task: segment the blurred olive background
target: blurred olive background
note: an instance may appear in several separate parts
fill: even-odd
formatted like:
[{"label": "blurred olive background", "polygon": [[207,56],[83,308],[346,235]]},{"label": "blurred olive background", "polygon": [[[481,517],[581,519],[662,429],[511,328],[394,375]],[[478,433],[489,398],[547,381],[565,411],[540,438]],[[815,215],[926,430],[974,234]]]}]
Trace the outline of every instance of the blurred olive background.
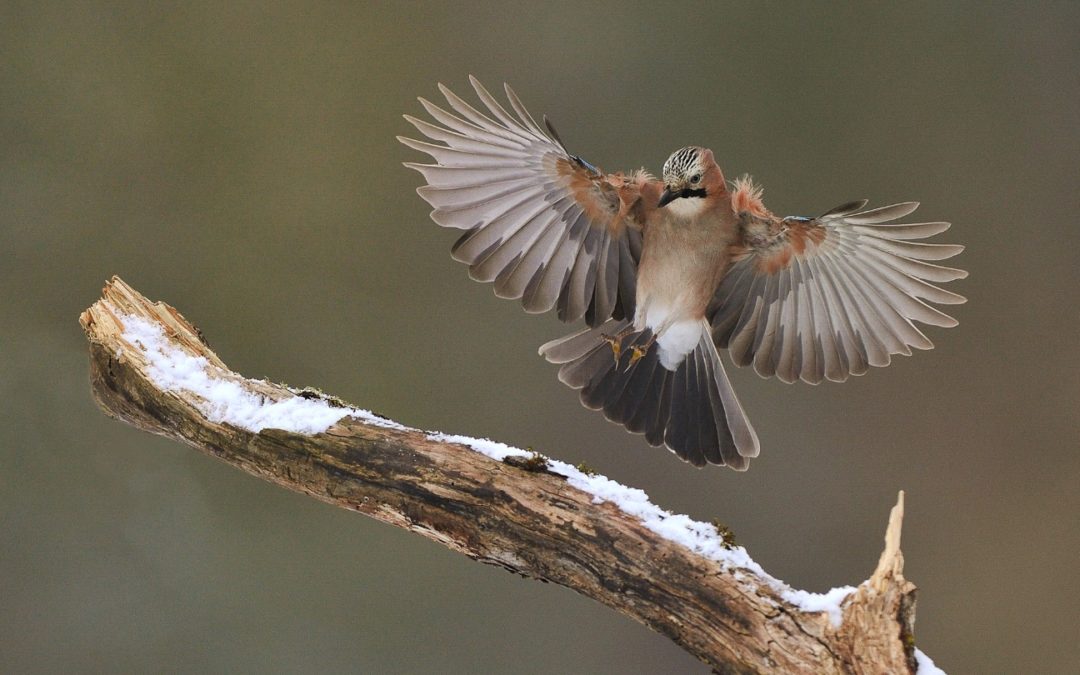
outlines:
[{"label": "blurred olive background", "polygon": [[[75,320],[112,274],[175,306],[204,330],[219,355],[240,373],[323,389],[414,426],[486,436],[589,464],[679,512],[726,521],[763,567],[799,588],[821,591],[867,578],[877,560],[889,508],[901,488],[909,495],[904,540],[908,577],[919,585],[917,644],[949,672],[1075,672],[1077,665],[1080,324],[1077,307],[1080,4],[892,4],[870,8],[801,4],[530,3],[521,6],[418,3],[142,3],[108,5],[0,3],[0,392],[0,670],[10,672],[98,671],[314,672],[701,673],[706,669],[660,635],[562,588],[531,582],[469,561],[421,538],[282,490],[177,444],[136,431],[101,415],[89,396],[84,338]],[[748,473],[692,468],[580,407],[534,350],[568,328],[495,297],[447,255],[455,234],[433,226],[403,160],[421,159],[393,139],[413,130],[399,115],[422,113],[415,96],[436,97],[439,80],[466,94],[469,72],[495,87],[509,80],[534,112],[551,115],[572,150],[609,169],[660,166],[671,150],[693,142],[714,148],[729,177],[752,171],[777,213],[814,214],[861,196],[880,204],[919,198],[921,219],[955,222],[942,241],[964,242],[969,279],[948,286],[969,297],[955,330],[926,329],[938,347],[842,385],[786,386],[741,368],[731,375],[765,448]]]}]

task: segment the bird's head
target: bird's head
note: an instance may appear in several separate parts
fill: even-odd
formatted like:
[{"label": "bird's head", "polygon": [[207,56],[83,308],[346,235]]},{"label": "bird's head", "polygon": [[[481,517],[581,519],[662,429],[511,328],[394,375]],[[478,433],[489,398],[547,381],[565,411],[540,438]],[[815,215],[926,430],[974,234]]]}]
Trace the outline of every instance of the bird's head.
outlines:
[{"label": "bird's head", "polygon": [[[724,178],[711,150],[696,146],[687,146],[676,151],[668,158],[663,167],[664,190],[657,206],[662,207],[678,199],[704,200],[711,196],[716,196],[724,192]],[[704,201],[697,203],[704,205]]]}]

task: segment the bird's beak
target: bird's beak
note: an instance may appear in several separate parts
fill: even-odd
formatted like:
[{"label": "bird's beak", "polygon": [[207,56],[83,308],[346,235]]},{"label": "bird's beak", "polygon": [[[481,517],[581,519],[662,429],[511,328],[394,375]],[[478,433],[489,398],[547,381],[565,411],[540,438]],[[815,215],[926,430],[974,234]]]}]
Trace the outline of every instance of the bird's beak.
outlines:
[{"label": "bird's beak", "polygon": [[669,203],[681,197],[682,195],[681,191],[675,191],[665,188],[658,202],[658,208],[661,208],[665,206]]}]

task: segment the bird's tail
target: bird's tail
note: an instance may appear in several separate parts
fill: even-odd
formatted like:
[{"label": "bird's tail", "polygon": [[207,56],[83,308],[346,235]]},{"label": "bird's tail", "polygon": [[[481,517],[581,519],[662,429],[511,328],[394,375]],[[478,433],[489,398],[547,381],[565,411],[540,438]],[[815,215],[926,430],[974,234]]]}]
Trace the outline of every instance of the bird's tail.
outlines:
[{"label": "bird's tail", "polygon": [[[630,432],[643,433],[648,443],[655,447],[665,445],[682,459],[698,466],[713,463],[745,471],[750,458],[758,456],[758,439],[735,395],[705,323],[697,346],[671,371],[661,364],[651,330],[633,331],[628,321],[611,320],[600,326],[575,333],[543,345],[539,351],[548,361],[560,365],[559,380],[579,391],[582,404],[589,409],[602,410],[606,418],[622,425]],[[620,345],[618,361],[613,356],[613,347],[604,337],[616,337]]]}]

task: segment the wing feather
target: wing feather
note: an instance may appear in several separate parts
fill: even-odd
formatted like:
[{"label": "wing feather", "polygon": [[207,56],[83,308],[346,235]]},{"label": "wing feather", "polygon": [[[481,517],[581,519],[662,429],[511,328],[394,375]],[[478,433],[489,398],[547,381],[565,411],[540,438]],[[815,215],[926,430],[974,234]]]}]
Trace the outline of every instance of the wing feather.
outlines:
[{"label": "wing feather", "polygon": [[796,325],[795,318],[797,310],[797,298],[792,282],[792,271],[790,267],[780,278],[780,290],[779,297],[781,304],[776,313],[777,321],[776,334],[774,338],[772,357],[769,364],[772,373],[786,379],[780,372],[789,370],[794,354],[794,346],[796,338]]},{"label": "wing feather", "polygon": [[545,266],[543,273],[537,281],[536,285],[532,292],[535,296],[531,302],[543,304],[549,308],[557,306],[560,317],[565,313],[565,304],[564,300],[573,264],[580,249],[581,239],[576,240],[571,234],[573,228],[560,228],[558,241]]},{"label": "wing feather", "polygon": [[440,164],[447,167],[491,167],[516,166],[525,167],[530,165],[528,157],[517,153],[501,152],[494,152],[495,146],[491,146],[482,150],[471,149],[467,150],[414,140],[403,136],[397,136],[398,141],[413,149],[429,154]]},{"label": "wing feather", "polygon": [[591,227],[584,232],[580,249],[575,260],[568,285],[567,310],[567,317],[559,317],[566,321],[572,321],[571,317],[582,317],[587,313],[595,288],[595,258],[598,245],[597,240],[603,235],[600,231]]},{"label": "wing feather", "polygon": [[921,239],[930,237],[945,231],[950,227],[950,223],[944,222],[931,222],[927,223],[917,223],[905,224],[883,223],[872,226],[856,226],[852,228],[855,232],[897,240],[904,239]]},{"label": "wing feather", "polygon": [[522,103],[514,91],[509,85],[504,83],[504,90],[511,105],[521,121],[540,138],[551,140],[558,140],[553,138],[538,125]]},{"label": "wing feather", "polygon": [[528,156],[523,152],[524,148],[515,144],[496,142],[492,139],[484,139],[472,137],[452,128],[442,127],[411,115],[406,114],[402,117],[428,139],[441,142],[447,146],[460,150],[473,150],[486,154],[498,152],[514,155]]},{"label": "wing feather", "polygon": [[862,200],[855,200],[838,206],[823,214],[820,218],[823,220],[831,216],[836,217],[854,213],[863,208],[869,201],[864,199]]},{"label": "wing feather", "polygon": [[495,135],[500,136],[508,140],[529,145],[533,142],[531,135],[514,123],[500,124],[485,115],[440,83],[438,88],[453,109],[477,126]]},{"label": "wing feather", "polygon": [[900,343],[895,353],[910,355],[910,346],[919,349],[928,349],[933,346],[929,341],[914,325],[909,319],[899,312],[892,298],[896,291],[882,285],[872,271],[866,271],[862,260],[853,260],[850,267],[850,273],[858,278],[858,282],[865,288],[873,292],[876,306],[883,321],[887,323],[893,335],[897,337]]},{"label": "wing feather", "polygon": [[643,172],[606,174],[566,151],[547,121],[547,130],[535,121],[511,87],[504,87],[508,108],[474,78],[469,79],[480,105],[474,105],[439,84],[449,110],[420,98],[431,120],[405,117],[428,141],[398,137],[405,146],[430,156],[435,163],[408,162],[404,165],[419,172],[427,183],[417,191],[433,208],[432,219],[443,227],[465,230],[451,250],[454,258],[469,265],[472,279],[494,283],[497,296],[520,300],[527,312],[543,312],[555,308],[561,321],[573,322],[583,318],[593,327],[611,318],[633,317],[637,268],[641,246],[641,198],[643,191],[659,191],[659,183]]},{"label": "wing feather", "polygon": [[430,165],[408,162],[404,165],[421,173],[431,186],[445,188],[475,187],[480,185],[512,179],[535,177],[535,169],[529,166],[489,166],[461,167],[437,165]]},{"label": "wing feather", "polygon": [[[728,348],[737,365],[753,363],[756,371],[767,378],[774,375],[789,383],[798,379],[815,384],[823,380],[840,381],[866,372],[871,366],[886,366],[894,354],[910,355],[912,349],[931,349],[933,344],[914,323],[946,327],[956,326],[957,321],[934,306],[965,303],[965,297],[934,285],[966,277],[966,271],[934,264],[961,253],[963,246],[916,241],[948,230],[948,222],[906,223],[891,222],[911,214],[919,203],[908,202],[866,210],[864,200],[842,205],[817,218],[778,218],[764,209],[739,213],[739,235],[730,250],[733,262],[716,291],[708,312],[715,344]],[[752,183],[737,183],[737,189],[753,189]]]},{"label": "wing feather", "polygon": [[730,345],[731,356],[734,362],[740,366],[750,364],[753,355],[752,348],[754,339],[756,335],[758,321],[768,290],[769,275],[754,275],[751,280],[751,285],[748,291],[748,295],[734,328],[735,339]]},{"label": "wing feather", "polygon": [[418,98],[419,102],[434,119],[451,129],[469,138],[484,141],[490,144],[508,148],[527,149],[528,145],[519,138],[497,128],[493,131],[484,126],[463,119],[453,114],[423,98]]},{"label": "wing feather", "polygon": [[491,251],[491,245],[498,247],[515,236],[539,215],[548,213],[547,205],[539,203],[528,194],[518,194],[507,208],[485,223],[483,220],[473,221],[482,225],[473,229],[469,237],[460,239],[451,249],[451,255],[456,260],[472,265],[482,260],[481,253]]},{"label": "wing feather", "polygon": [[510,299],[523,298],[527,285],[538,268],[544,261],[551,245],[546,240],[553,230],[550,225],[555,218],[546,212],[534,224],[519,231],[523,236],[509,241],[499,249],[500,254],[498,264],[504,264],[495,280],[495,292],[498,297]]},{"label": "wing feather", "polygon": [[781,299],[784,293],[783,287],[786,275],[781,273],[769,277],[768,286],[762,307],[761,326],[756,332],[753,349],[754,357],[754,366],[756,371],[770,376],[776,372],[773,363],[773,351],[779,320],[778,314],[782,305]]},{"label": "wing feather", "polygon": [[841,298],[834,279],[832,270],[826,259],[818,258],[815,262],[820,272],[828,312],[837,337],[838,349],[844,368],[840,381],[846,380],[848,374],[860,375],[866,372],[868,366],[864,347],[856,337],[852,322],[852,314],[845,305],[845,301]]},{"label": "wing feather", "polygon": [[454,227],[462,223],[504,222],[512,221],[506,216],[518,208],[531,206],[542,208],[541,200],[547,194],[541,186],[528,185],[509,191],[502,191],[482,202],[436,208],[431,214],[434,221],[448,227]]},{"label": "wing feather", "polygon": [[843,263],[832,265],[831,271],[843,296],[841,301],[847,303],[850,309],[847,313],[851,321],[856,341],[862,345],[868,366],[885,367],[890,361],[891,348],[898,347],[895,337],[880,318],[872,302],[867,298],[864,288],[854,281]]},{"label": "wing feather", "polygon": [[919,206],[919,202],[904,202],[846,215],[844,219],[848,224],[857,225],[877,224],[905,217],[916,210]]},{"label": "wing feather", "polygon": [[535,291],[553,255],[558,244],[558,240],[562,233],[562,229],[548,225],[526,253],[511,278],[511,283],[514,289],[514,297],[522,297],[522,307],[528,312],[533,313],[545,312],[552,308],[554,303],[544,306],[543,298],[536,295]]},{"label": "wing feather", "polygon": [[803,261],[797,259],[792,266],[792,283],[795,290],[796,304],[795,329],[798,335],[799,341],[793,348],[790,368],[783,374],[783,381],[791,383],[799,379],[801,373],[806,372],[808,381],[821,381],[823,374],[820,365],[822,361],[818,354],[814,337],[814,330],[812,300],[807,284],[804,280],[805,268]]},{"label": "wing feather", "polygon": [[[423,186],[417,189],[418,193],[440,212],[459,212],[471,208],[481,207],[529,188],[543,190],[541,186],[536,186],[531,177],[527,177],[477,185],[452,188],[441,188],[430,186]],[[450,222],[446,227],[457,227],[459,222]],[[457,221],[466,219],[459,216]]]}]

